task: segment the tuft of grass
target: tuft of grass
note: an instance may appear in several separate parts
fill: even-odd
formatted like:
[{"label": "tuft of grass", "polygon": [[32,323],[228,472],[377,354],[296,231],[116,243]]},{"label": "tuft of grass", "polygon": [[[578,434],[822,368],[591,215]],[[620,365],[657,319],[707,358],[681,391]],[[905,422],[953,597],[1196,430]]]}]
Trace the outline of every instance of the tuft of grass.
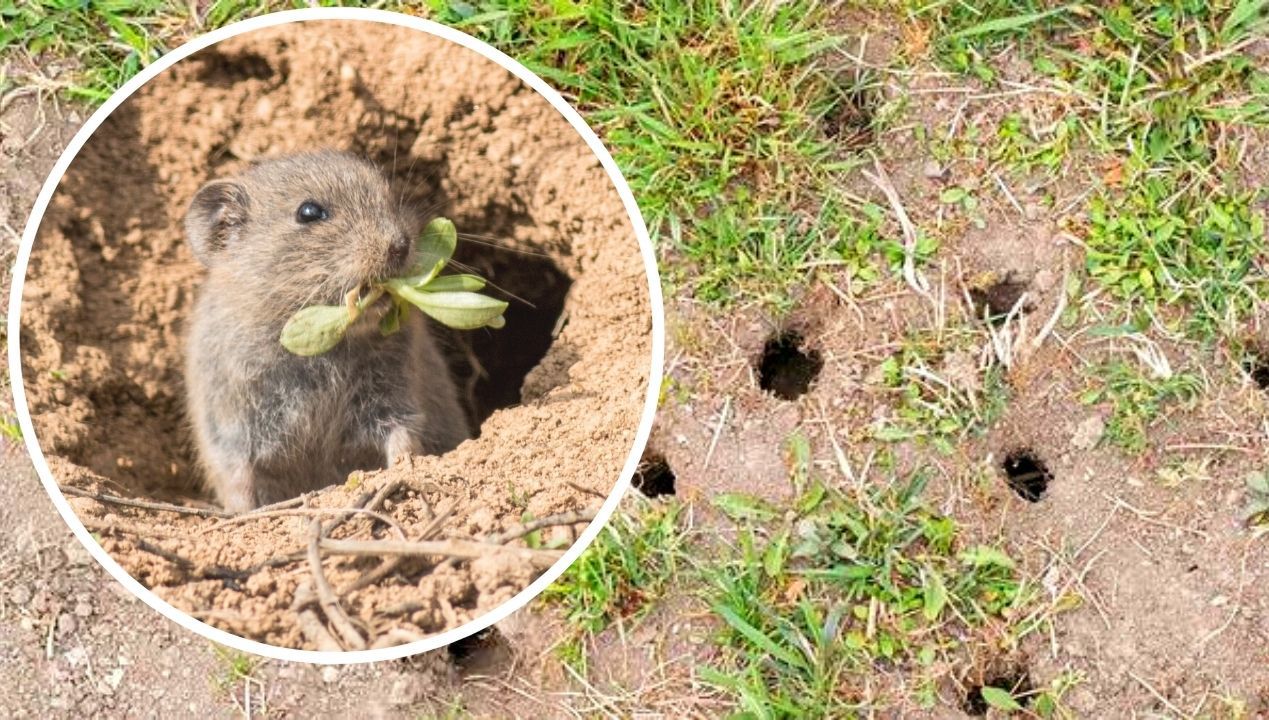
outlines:
[{"label": "tuft of grass", "polygon": [[16,419],[11,417],[5,416],[0,421],[0,433],[15,443],[21,443],[23,439],[23,434],[20,426]]},{"label": "tuft of grass", "polygon": [[261,658],[234,650],[217,644],[213,644],[213,652],[220,666],[219,671],[213,678],[213,683],[218,690],[224,692],[229,690],[241,682],[254,680],[253,673],[260,663]]},{"label": "tuft of grass", "polygon": [[[842,40],[824,28],[832,7],[808,0],[774,4],[737,0],[659,0],[628,7],[595,0],[561,5],[522,1],[473,3],[434,0],[429,4],[438,17],[507,51],[569,95],[612,148],[652,230],[665,249],[692,262],[668,264],[669,281],[689,284],[694,295],[721,305],[752,296],[778,303],[787,297],[789,286],[810,276],[809,270],[841,246],[857,243],[869,224],[865,217],[848,218],[844,193],[835,185],[833,174],[857,162],[839,155],[839,147],[854,147],[870,133],[869,77],[835,72],[830,54]],[[826,127],[848,136],[832,140]]]},{"label": "tuft of grass", "polygon": [[[952,453],[955,443],[970,433],[982,431],[1001,414],[1007,401],[1008,386],[1001,368],[995,364],[980,372],[976,367],[960,368],[954,377],[943,366],[955,352],[966,356],[970,365],[976,365],[976,349],[965,342],[978,339],[972,332],[943,337],[931,332],[920,332],[906,338],[901,348],[881,363],[878,373],[882,388],[893,397],[894,414],[872,429],[872,437],[883,442],[896,442],[917,439],[927,440],[943,453]],[[973,377],[963,376],[973,370]]]},{"label": "tuft of grass", "polygon": [[1091,276],[1124,303],[1125,313],[1167,305],[1191,315],[1181,323],[1192,338],[1208,341],[1234,335],[1266,288],[1265,217],[1255,207],[1263,189],[1231,186],[1223,169],[1236,154],[1240,128],[1269,128],[1269,72],[1247,52],[1252,40],[1269,30],[1269,17],[1264,0],[1074,3],[1062,4],[1035,0],[996,0],[984,3],[934,2],[913,9],[913,15],[934,29],[933,57],[948,67],[994,81],[993,54],[1011,45],[1053,89],[1079,101],[1046,139],[1037,138],[1012,117],[1002,122],[1000,158],[1025,171],[1037,166],[1053,169],[1079,140],[1100,155],[1107,170],[1089,205],[1087,268]]},{"label": "tuft of grass", "polygon": [[180,3],[163,0],[96,0],[90,3],[79,0],[34,0],[23,3],[10,2],[0,2],[0,52],[19,46],[34,56],[45,54],[76,59],[82,70],[78,78],[65,90],[70,96],[96,103],[102,102],[119,86],[166,51],[166,44],[162,37],[171,19],[178,18],[181,23],[187,12]]},{"label": "tuft of grass", "polygon": [[615,513],[598,537],[558,580],[542,593],[539,601],[559,608],[572,630],[572,635],[561,644],[559,651],[563,659],[576,667],[585,667],[584,640],[619,620],[636,619],[647,611],[666,591],[678,568],[686,533],[681,518],[682,506],[676,503],[641,501],[627,495],[627,503],[635,502],[638,506],[636,512],[620,511]]},{"label": "tuft of grass", "polygon": [[745,716],[757,718],[845,717],[868,710],[867,677],[880,666],[918,672],[964,645],[974,643],[985,624],[1012,615],[1033,597],[1011,558],[997,546],[962,544],[954,521],[928,508],[921,499],[926,479],[920,471],[904,481],[850,491],[834,489],[812,479],[789,511],[731,495],[718,506],[741,525],[731,557],[699,570],[709,585],[708,600],[723,625],[715,640],[724,653],[719,663],[701,670],[704,679],[732,697]]},{"label": "tuft of grass", "polygon": [[1202,381],[1197,375],[1187,372],[1146,375],[1139,366],[1120,360],[1114,360],[1100,365],[1092,375],[1097,378],[1096,385],[1081,396],[1081,402],[1088,404],[1109,403],[1113,414],[1107,423],[1104,440],[1130,453],[1136,454],[1145,451],[1148,442],[1147,431],[1164,411],[1173,406],[1189,406],[1196,402],[1204,390]]}]

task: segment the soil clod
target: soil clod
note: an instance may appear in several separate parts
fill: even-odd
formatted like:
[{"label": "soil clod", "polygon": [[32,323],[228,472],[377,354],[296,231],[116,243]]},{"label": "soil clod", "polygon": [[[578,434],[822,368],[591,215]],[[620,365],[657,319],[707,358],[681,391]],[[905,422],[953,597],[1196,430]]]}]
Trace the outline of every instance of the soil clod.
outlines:
[{"label": "soil clod", "polygon": [[676,476],[664,456],[654,451],[648,450],[643,456],[632,481],[633,486],[646,496],[650,498],[676,494],[675,482]]},{"label": "soil clod", "polygon": [[781,399],[794,400],[806,393],[811,383],[823,368],[824,362],[818,350],[802,350],[802,337],[796,332],[788,331],[768,340],[765,344],[758,366],[760,387]]},{"label": "soil clod", "polygon": [[1038,502],[1043,496],[1053,476],[1045,463],[1029,450],[1021,450],[1009,454],[1002,465],[1009,487],[1021,497],[1029,502]]},{"label": "soil clod", "polygon": [[1023,303],[1019,312],[1025,314],[1034,309],[1030,299],[1023,300],[1024,295],[1031,286],[1030,280],[1016,277],[1011,274],[1005,274],[998,279],[983,286],[971,287],[968,291],[975,315],[980,318],[986,315],[989,323],[1001,325],[1021,299]]}]

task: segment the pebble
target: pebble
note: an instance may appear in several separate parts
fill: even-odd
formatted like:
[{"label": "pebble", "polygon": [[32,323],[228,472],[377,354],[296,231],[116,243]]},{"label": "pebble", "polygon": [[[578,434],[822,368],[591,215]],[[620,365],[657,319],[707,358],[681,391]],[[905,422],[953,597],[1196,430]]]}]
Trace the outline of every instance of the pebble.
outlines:
[{"label": "pebble", "polygon": [[946,178],[948,174],[948,170],[938,162],[934,160],[930,160],[923,164],[922,169],[923,174],[927,179],[941,180]]},{"label": "pebble", "polygon": [[24,606],[31,600],[32,594],[30,588],[25,585],[17,585],[10,590],[9,596],[10,601],[17,605]]},{"label": "pebble", "polygon": [[1081,450],[1090,450],[1098,444],[1105,432],[1105,422],[1099,415],[1094,415],[1087,418],[1078,425],[1071,439],[1072,446]]},{"label": "pebble", "polygon": [[337,668],[333,666],[327,666],[323,668],[321,673],[323,682],[331,684],[337,681],[339,677],[339,672]]},{"label": "pebble", "polygon": [[88,602],[82,600],[77,603],[74,609],[75,615],[82,618],[90,617],[93,613],[93,606]]}]

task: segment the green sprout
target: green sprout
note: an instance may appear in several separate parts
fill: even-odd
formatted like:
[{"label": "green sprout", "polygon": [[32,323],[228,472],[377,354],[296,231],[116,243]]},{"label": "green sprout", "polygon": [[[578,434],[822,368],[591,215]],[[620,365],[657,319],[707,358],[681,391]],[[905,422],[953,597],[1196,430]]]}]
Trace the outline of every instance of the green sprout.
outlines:
[{"label": "green sprout", "polygon": [[386,293],[392,297],[393,305],[380,321],[380,334],[388,336],[398,331],[411,305],[446,326],[461,330],[471,330],[483,327],[500,328],[505,325],[504,312],[509,304],[479,293],[487,282],[478,276],[465,274],[439,276],[440,271],[449,263],[457,244],[456,228],[450,220],[437,217],[427,225],[416,244],[417,260],[403,275],[374,283],[363,298],[360,287],[350,292],[344,306],[316,305],[302,308],[289,319],[281,332],[280,341],[285,348],[296,355],[311,356],[326,353],[342,340],[347,330],[365,311]]}]

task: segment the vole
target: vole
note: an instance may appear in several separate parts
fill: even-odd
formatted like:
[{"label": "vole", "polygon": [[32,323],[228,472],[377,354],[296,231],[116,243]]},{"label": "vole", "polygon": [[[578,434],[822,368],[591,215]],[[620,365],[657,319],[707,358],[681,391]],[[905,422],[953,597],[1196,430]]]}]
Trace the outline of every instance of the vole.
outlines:
[{"label": "vole", "polygon": [[291,314],[312,304],[343,305],[349,292],[373,280],[392,276],[411,265],[421,221],[403,210],[385,177],[370,163],[345,152],[323,151],[261,160],[236,176],[209,181],[192,198],[184,222],[190,249],[208,271],[194,307],[187,343],[186,377],[187,405],[200,463],[220,503],[229,511],[245,511],[343,481],[351,470],[381,468],[408,454],[439,454],[455,447],[471,435],[454,383],[437,343],[419,312],[411,312],[398,333],[382,337],[377,324],[388,303],[386,296],[360,318],[335,348],[313,358],[293,355],[280,344],[280,332]]}]

